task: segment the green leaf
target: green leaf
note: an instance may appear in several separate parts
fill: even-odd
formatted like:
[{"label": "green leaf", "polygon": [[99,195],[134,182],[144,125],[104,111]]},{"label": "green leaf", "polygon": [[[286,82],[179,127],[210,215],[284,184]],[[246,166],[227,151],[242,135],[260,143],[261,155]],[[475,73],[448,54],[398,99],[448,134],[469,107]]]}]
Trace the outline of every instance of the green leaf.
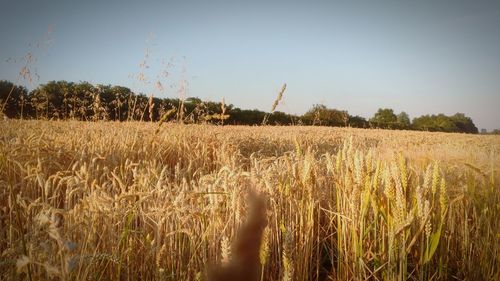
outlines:
[{"label": "green leaf", "polygon": [[436,251],[439,244],[441,233],[443,223],[441,222],[437,231],[431,234],[430,239],[430,244],[427,248],[424,261],[424,264],[430,261],[435,252]]}]

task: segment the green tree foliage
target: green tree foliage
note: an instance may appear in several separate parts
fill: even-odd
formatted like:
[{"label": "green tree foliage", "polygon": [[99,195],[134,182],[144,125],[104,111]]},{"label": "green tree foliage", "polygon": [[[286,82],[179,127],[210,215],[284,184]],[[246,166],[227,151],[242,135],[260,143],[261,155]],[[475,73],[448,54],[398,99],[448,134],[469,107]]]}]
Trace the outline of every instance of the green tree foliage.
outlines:
[{"label": "green tree foliage", "polygon": [[248,110],[237,108],[235,108],[229,112],[230,117],[229,119],[229,123],[231,124],[242,125],[256,125],[261,124],[266,114],[265,112],[257,110],[257,109],[252,110]]},{"label": "green tree foliage", "polygon": [[384,108],[380,108],[370,120],[370,122],[374,127],[381,128],[388,128],[390,129],[397,128],[397,124],[398,122],[397,117],[394,113],[392,109]]},{"label": "green tree foliage", "polygon": [[466,116],[462,113],[456,113],[456,114],[450,117],[455,124],[458,129],[459,132],[472,133],[478,133],[478,129],[473,122],[471,118]]},{"label": "green tree foliage", "polygon": [[363,128],[368,128],[369,126],[369,122],[364,118],[360,116],[349,116],[349,125],[350,127]]},{"label": "green tree foliage", "polygon": [[313,108],[306,112],[302,117],[303,122],[308,125],[331,126],[347,126],[349,120],[349,116],[347,111],[342,111],[340,110],[327,108],[325,105],[319,104],[315,104]]},{"label": "green tree foliage", "polygon": [[466,117],[463,113],[458,113],[452,116],[447,116],[443,114],[433,115],[424,115],[420,117],[413,119],[412,127],[417,130],[432,131],[454,132],[473,133],[479,133],[477,128],[472,121],[471,117]]},{"label": "green tree foliage", "polygon": [[291,125],[295,124],[298,118],[295,116],[279,111],[275,111],[270,114],[269,118],[268,123],[272,125]]},{"label": "green tree foliage", "polygon": [[30,96],[31,105],[35,108],[37,118],[56,119],[65,119],[69,117],[68,112],[69,107],[68,104],[68,98],[73,89],[74,84],[63,81],[51,81],[46,84],[39,86]]},{"label": "green tree foliage", "polygon": [[247,125],[260,125],[267,115],[267,123],[273,125],[293,125],[346,126],[362,128],[373,127],[395,129],[408,129],[432,131],[479,133],[471,118],[461,113],[449,116],[443,114],[433,115],[425,115],[413,119],[412,124],[407,113],[403,112],[396,115],[392,109],[386,108],[380,108],[369,121],[362,117],[349,115],[347,111],[329,108],[321,104],[316,104],[302,116],[298,116],[278,111],[269,113],[255,109],[253,110],[241,109],[221,102],[205,101],[195,97],[190,97],[183,100],[176,98],[159,98],[149,97],[143,94],[136,94],[127,87],[107,85],[93,85],[87,82],[76,83],[64,81],[51,81],[41,85],[29,93],[26,88],[19,86],[7,81],[0,81],[0,104],[5,115],[10,118],[65,119],[88,121],[107,120],[118,121],[137,120],[148,121],[177,121],[185,123],[201,123]]},{"label": "green tree foliage", "polygon": [[22,118],[26,111],[30,111],[27,107],[27,95],[28,93],[25,87],[15,85],[9,81],[1,80],[0,83],[0,109],[3,110],[0,114],[4,114],[9,118]]},{"label": "green tree foliage", "polygon": [[402,111],[401,113],[397,115],[397,123],[400,129],[409,129],[411,125],[411,122],[409,116],[406,112]]}]

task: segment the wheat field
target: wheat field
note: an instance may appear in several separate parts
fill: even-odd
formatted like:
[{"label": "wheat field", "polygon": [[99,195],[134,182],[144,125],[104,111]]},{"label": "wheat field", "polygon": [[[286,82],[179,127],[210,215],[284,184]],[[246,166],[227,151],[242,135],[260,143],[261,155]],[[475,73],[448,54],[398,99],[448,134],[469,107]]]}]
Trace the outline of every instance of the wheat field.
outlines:
[{"label": "wheat field", "polygon": [[[24,121],[7,120],[0,123],[0,279],[5,280],[500,280],[500,136],[317,127],[254,127],[165,124],[160,129],[156,123],[131,122]],[[221,273],[229,268],[247,269],[243,277]]]}]

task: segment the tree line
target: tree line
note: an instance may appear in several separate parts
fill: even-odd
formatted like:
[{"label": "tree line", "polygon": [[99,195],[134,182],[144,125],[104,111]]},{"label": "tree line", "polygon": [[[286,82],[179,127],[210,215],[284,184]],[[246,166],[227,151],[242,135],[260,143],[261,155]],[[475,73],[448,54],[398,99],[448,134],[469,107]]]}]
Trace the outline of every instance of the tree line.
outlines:
[{"label": "tree line", "polygon": [[257,109],[251,110],[238,108],[231,104],[226,105],[223,99],[221,102],[205,101],[195,97],[190,97],[185,99],[173,98],[159,98],[135,93],[127,87],[106,85],[96,85],[86,82],[51,81],[45,84],[39,85],[36,89],[29,91],[23,86],[16,85],[11,82],[3,80],[0,84],[0,99],[1,111],[7,118],[62,120],[71,120],[94,121],[101,120],[124,121],[138,120],[143,121],[174,121],[186,123],[203,123],[245,125],[259,125],[264,122],[273,125],[306,125],[396,129],[473,133],[479,133],[471,118],[461,113],[449,116],[443,114],[433,115],[424,115],[410,120],[408,114],[404,112],[397,114],[391,109],[381,107],[370,120],[360,116],[352,116],[347,111],[329,108],[324,105],[316,104],[303,115],[294,115],[278,111],[266,112]]}]

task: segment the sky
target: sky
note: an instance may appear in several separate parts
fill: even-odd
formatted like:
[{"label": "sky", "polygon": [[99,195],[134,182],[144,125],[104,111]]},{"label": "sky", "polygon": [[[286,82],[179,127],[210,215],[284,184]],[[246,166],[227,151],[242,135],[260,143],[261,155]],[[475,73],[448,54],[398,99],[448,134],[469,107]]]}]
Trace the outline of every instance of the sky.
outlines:
[{"label": "sky", "polygon": [[[162,97],[194,96],[213,101],[224,100],[240,108],[269,110],[283,83],[287,83],[287,89],[277,110],[301,115],[317,103],[369,118],[381,107],[392,108],[397,113],[405,110],[412,118],[427,114],[462,112],[471,117],[478,128],[500,129],[500,0],[344,1],[242,1],[234,0],[190,1],[98,1],[48,0],[44,1],[4,0],[0,12],[0,78],[24,85],[31,89],[50,80],[87,81],[97,84],[123,85],[135,91]],[[33,77],[31,84],[18,75],[28,52],[34,58],[28,65]]]}]

